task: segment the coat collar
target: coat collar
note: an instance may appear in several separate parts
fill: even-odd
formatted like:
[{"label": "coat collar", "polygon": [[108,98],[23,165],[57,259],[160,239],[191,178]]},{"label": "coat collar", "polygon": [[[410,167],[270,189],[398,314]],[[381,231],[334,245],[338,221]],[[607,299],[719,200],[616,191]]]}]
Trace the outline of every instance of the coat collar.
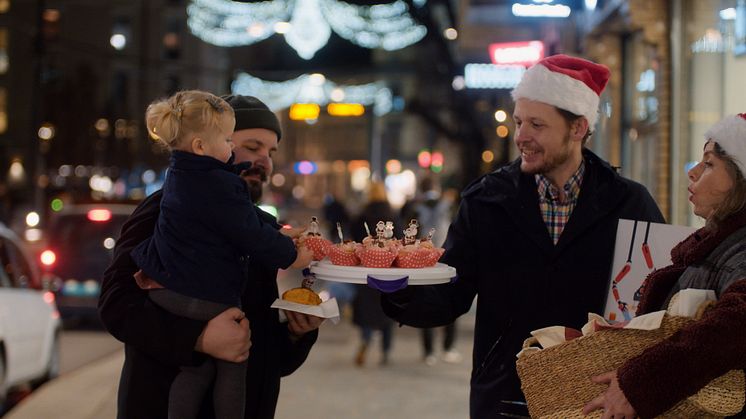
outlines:
[{"label": "coat collar", "polygon": [[626,185],[612,167],[588,149],[583,149],[583,156],[586,166],[586,171],[577,204],[557,244],[553,244],[540,212],[536,184],[533,176],[520,172],[520,158],[505,166],[477,180],[464,191],[463,197],[490,204],[497,204],[504,208],[517,226],[546,253],[560,252],[592,226],[616,207],[626,194]]},{"label": "coat collar", "polygon": [[246,162],[237,164],[233,164],[236,156],[232,153],[228,162],[224,163],[214,158],[178,150],[172,150],[169,162],[169,168],[190,171],[225,170],[237,174],[251,167],[251,162]]}]

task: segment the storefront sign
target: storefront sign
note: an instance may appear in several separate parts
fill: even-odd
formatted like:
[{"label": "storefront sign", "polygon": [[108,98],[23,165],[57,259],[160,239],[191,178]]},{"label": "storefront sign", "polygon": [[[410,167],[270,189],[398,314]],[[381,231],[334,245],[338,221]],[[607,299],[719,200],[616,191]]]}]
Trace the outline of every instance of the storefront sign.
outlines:
[{"label": "storefront sign", "polygon": [[484,64],[466,64],[464,73],[465,87],[470,88],[513,89],[521,79],[526,69],[524,65],[506,65]]},{"label": "storefront sign", "polygon": [[494,43],[489,45],[489,53],[493,64],[502,65],[518,65],[531,66],[544,58],[544,44],[540,41],[526,41],[524,42]]}]

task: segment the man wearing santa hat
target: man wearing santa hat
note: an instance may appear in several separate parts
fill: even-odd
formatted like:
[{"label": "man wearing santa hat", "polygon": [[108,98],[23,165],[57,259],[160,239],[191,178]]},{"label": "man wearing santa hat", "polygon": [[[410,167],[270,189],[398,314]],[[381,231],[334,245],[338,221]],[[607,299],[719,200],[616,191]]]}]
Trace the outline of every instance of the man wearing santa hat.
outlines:
[{"label": "man wearing santa hat", "polygon": [[404,324],[419,327],[433,327],[447,324],[468,311],[478,293],[471,382],[470,415],[474,419],[528,416],[515,365],[516,355],[532,330],[555,325],[564,325],[580,329],[586,321],[588,312],[602,313],[611,270],[617,226],[619,218],[658,222],[665,222],[656,204],[643,185],[621,177],[609,164],[584,147],[596,124],[600,96],[609,78],[609,70],[604,66],[575,57],[556,55],[544,59],[529,69],[513,92],[515,130],[514,141],[521,155],[514,162],[476,180],[463,191],[461,206],[449,230],[442,261],[457,268],[458,280],[451,284],[411,287],[385,296],[382,302],[386,313]]}]

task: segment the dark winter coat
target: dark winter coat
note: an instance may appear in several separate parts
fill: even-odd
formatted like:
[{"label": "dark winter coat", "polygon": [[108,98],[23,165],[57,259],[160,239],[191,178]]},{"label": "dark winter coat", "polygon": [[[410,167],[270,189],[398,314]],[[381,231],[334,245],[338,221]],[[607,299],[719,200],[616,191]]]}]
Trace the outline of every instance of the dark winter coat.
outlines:
[{"label": "dark winter coat", "polygon": [[468,311],[478,293],[471,383],[470,414],[475,419],[497,417],[500,412],[526,413],[525,408],[504,401],[522,401],[523,397],[515,368],[515,360],[523,341],[532,330],[558,324],[579,328],[587,321],[587,312],[602,312],[610,276],[617,226],[619,218],[663,222],[663,217],[652,198],[643,186],[621,177],[605,162],[588,150],[583,150],[586,170],[578,202],[557,244],[553,243],[539,209],[538,194],[534,176],[520,173],[520,159],[477,180],[464,191],[458,213],[449,230],[443,262],[457,268],[458,279],[455,283],[435,286],[411,287],[385,297],[382,302],[387,314],[405,324],[417,327],[433,327],[447,324]]},{"label": "dark winter coat", "polygon": [[[167,417],[168,392],[172,381],[181,366],[197,365],[205,361],[205,356],[192,350],[207,322],[186,319],[169,313],[153,304],[135,282],[132,275],[139,269],[130,256],[130,250],[153,234],[158,216],[162,192],[158,191],[143,201],[125,224],[115,249],[113,262],[105,273],[99,305],[99,313],[106,328],[115,337],[125,343],[125,360],[119,385],[118,419],[159,419]],[[304,362],[317,337],[317,331],[308,333],[295,343],[291,343],[286,323],[279,322],[278,311],[269,307],[278,296],[276,277],[277,271],[250,260],[248,273],[252,278],[242,296],[242,307],[250,324],[252,345],[247,370],[246,418],[273,419],[279,391],[281,377],[289,375]],[[209,396],[203,406],[199,418],[204,419],[214,417]],[[255,208],[255,214],[265,223],[280,228],[273,217]]]},{"label": "dark winter coat", "polygon": [[292,239],[282,235],[272,225],[262,221],[255,213],[246,182],[236,173],[249,164],[234,166],[211,157],[173,150],[170,159],[169,172],[164,185],[159,217],[154,234],[135,248],[132,257],[145,274],[169,290],[191,297],[239,307],[240,296],[244,289],[249,258],[259,260],[261,264],[270,268],[286,268],[292,264],[297,255]]},{"label": "dark winter coat", "polygon": [[[724,221],[717,231],[701,229],[691,235],[674,248],[671,253],[673,264],[650,274],[646,280],[638,315],[666,308],[667,295],[673,290],[691,288],[715,290],[718,302],[705,313],[701,320],[686,327],[662,342],[649,348],[640,355],[627,361],[618,371],[619,385],[640,418],[653,418],[663,413],[685,398],[694,394],[713,379],[733,369],[746,369],[746,267],[746,210]],[[745,411],[737,417],[746,417]]]}]

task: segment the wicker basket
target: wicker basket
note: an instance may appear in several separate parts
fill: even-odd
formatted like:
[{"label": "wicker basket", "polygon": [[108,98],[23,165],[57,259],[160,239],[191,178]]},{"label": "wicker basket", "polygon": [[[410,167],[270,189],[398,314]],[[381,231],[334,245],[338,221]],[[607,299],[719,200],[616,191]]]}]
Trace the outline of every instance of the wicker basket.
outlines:
[{"label": "wicker basket", "polygon": [[[601,417],[601,412],[597,411],[587,417],[581,413],[584,404],[606,391],[607,385],[593,383],[590,377],[617,369],[627,360],[640,354],[645,349],[665,339],[687,324],[694,322],[694,318],[673,316],[666,314],[659,329],[653,330],[619,329],[607,329],[536,352],[524,353],[517,361],[516,365],[531,417],[544,419],[589,418]],[[745,380],[743,370],[733,370],[711,382],[694,395],[682,401],[660,417],[665,418],[718,418],[736,414],[743,408]],[[538,341],[532,337],[524,341],[524,349],[533,345]],[[704,303],[695,318],[699,318],[707,307]]]}]

